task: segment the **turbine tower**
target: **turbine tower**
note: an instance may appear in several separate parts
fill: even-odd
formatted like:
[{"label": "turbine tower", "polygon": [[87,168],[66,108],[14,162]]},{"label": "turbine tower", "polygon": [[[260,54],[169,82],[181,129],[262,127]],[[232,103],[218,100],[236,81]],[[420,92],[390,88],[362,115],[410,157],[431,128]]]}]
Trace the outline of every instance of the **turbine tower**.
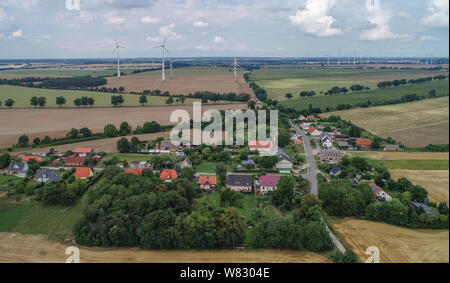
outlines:
[{"label": "turbine tower", "polygon": [[162,80],[160,81],[164,82],[166,81],[165,66],[165,52],[170,53],[166,47],[165,45],[167,40],[167,37],[166,37],[161,45],[153,47],[155,48],[153,49],[160,48],[162,49],[163,56],[162,54]]},{"label": "turbine tower", "polygon": [[171,58],[170,60],[170,76],[172,79],[173,75],[173,66]]},{"label": "turbine tower", "polygon": [[340,65],[341,57],[341,51],[339,48],[338,53],[338,65]]},{"label": "turbine tower", "polygon": [[114,42],[115,40],[115,44],[116,46],[114,50],[113,51],[113,55],[116,51],[117,53],[117,67],[118,69],[117,76],[119,80],[121,78],[120,63],[120,49],[124,49],[127,47],[120,46],[115,38]]},{"label": "turbine tower", "polygon": [[354,53],[354,58],[353,65],[356,65],[356,56],[357,52],[355,48]]}]

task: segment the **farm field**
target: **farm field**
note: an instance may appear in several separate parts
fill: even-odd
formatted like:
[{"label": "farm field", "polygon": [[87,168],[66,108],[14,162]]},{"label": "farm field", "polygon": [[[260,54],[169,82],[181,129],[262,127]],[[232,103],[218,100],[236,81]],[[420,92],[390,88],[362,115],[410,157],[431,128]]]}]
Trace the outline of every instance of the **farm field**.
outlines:
[{"label": "farm field", "polygon": [[[9,121],[9,123],[0,123],[0,148],[8,147],[16,143],[19,136],[26,134],[33,138],[38,137],[42,138],[48,135],[52,138],[64,137],[72,127],[79,129],[85,127],[89,128],[93,132],[103,132],[104,127],[108,124],[114,124],[117,128],[121,122],[126,121],[134,127],[138,125],[142,125],[146,122],[156,121],[162,125],[170,125],[170,114],[176,110],[186,110],[192,115],[192,106],[168,106],[166,107],[148,107],[126,108],[99,108],[65,109],[4,109],[0,110],[0,121]],[[248,108],[246,104],[231,104],[227,105],[214,105],[202,106],[202,112],[211,109],[224,110],[228,109],[232,110]]]},{"label": "farm field", "polygon": [[[64,77],[87,76],[111,76],[116,73],[116,70],[110,69],[112,70],[102,70],[102,71],[74,69],[69,70],[55,69],[19,69],[15,70],[4,70],[0,71],[0,78],[6,78],[10,79],[14,78],[33,77]],[[121,70],[121,73],[126,74],[130,73],[134,70],[129,70],[123,69],[125,70]]]},{"label": "farm field", "polygon": [[371,89],[371,90],[359,93],[350,92],[349,94],[344,95],[322,96],[318,95],[313,97],[305,98],[298,98],[298,94],[294,94],[294,99],[287,101],[282,101],[281,105],[299,110],[308,109],[310,103],[315,108],[319,107],[323,111],[330,107],[330,109],[335,109],[338,105],[343,104],[356,105],[360,103],[365,103],[370,100],[372,104],[383,103],[390,100],[399,99],[403,96],[411,94],[423,95],[427,96],[430,90],[435,89],[438,95],[447,95],[449,91],[448,79],[441,81],[435,81],[418,85],[408,85],[395,88],[381,89]]},{"label": "farm field", "polygon": [[449,160],[449,153],[422,152],[366,152],[362,153],[358,153],[358,155],[362,155],[370,158],[374,160],[431,160]]},{"label": "farm field", "polygon": [[19,204],[5,203],[0,201],[0,232],[7,232],[14,231],[22,219],[32,208],[32,204]]},{"label": "farm field", "polygon": [[[66,104],[61,108],[72,108],[76,107],[73,101],[77,98],[85,96],[94,98],[95,102],[94,107],[114,107],[111,103],[111,97],[118,94],[107,93],[87,91],[61,90],[53,90],[23,87],[3,85],[0,88],[0,101],[4,102],[11,97],[15,102],[12,109],[23,108],[34,108],[30,104],[30,100],[33,96],[44,97],[46,98],[46,108],[60,108],[56,103],[56,98],[62,96],[66,98]],[[125,102],[123,106],[133,107],[142,106],[139,102],[140,95],[128,94],[121,94],[124,98]],[[164,106],[167,99],[167,97],[147,96],[148,103],[144,106]],[[188,105],[199,100],[190,99],[186,99],[185,104]],[[181,105],[181,102],[176,102],[175,100],[174,105]],[[5,108],[4,103],[2,108]]]},{"label": "farm field", "polygon": [[[256,263],[265,262],[280,263],[326,263],[330,262],[326,257],[312,252],[274,251],[147,251],[129,248],[92,248],[80,247],[81,262],[84,263],[193,263],[213,263],[217,262],[226,263]],[[47,240],[45,236],[41,235],[24,235],[13,233],[0,233],[0,262],[17,263],[27,263],[31,262],[42,263],[64,263],[67,258],[65,251],[70,244],[64,244]]]},{"label": "farm field", "polygon": [[356,70],[350,69],[323,69],[319,68],[299,69],[292,69],[280,68],[282,69],[258,70],[254,71],[251,75],[251,80],[255,82],[261,87],[267,90],[269,98],[273,100],[286,100],[285,93],[292,93],[296,99],[301,91],[315,91],[319,96],[321,92],[325,92],[335,86],[344,87],[348,88],[354,84],[359,84],[375,89],[378,82],[382,81],[398,79],[409,79],[433,76],[443,72],[433,72],[422,70],[393,70],[371,69],[360,69]]},{"label": "farm field", "polygon": [[414,230],[390,225],[386,224],[352,219],[333,219],[335,229],[345,240],[357,255],[360,261],[364,262],[367,258],[365,252],[368,247],[375,246],[379,248],[380,252],[380,263],[449,263],[449,230]]},{"label": "farm field", "polygon": [[449,203],[449,170],[413,170],[391,169],[389,171],[393,179],[397,180],[400,178],[405,177],[409,180],[414,184],[419,185],[427,189],[431,201],[438,202],[438,203],[445,202]]},{"label": "farm field", "polygon": [[324,118],[333,115],[340,115],[344,120],[349,120],[356,125],[374,134],[384,137],[391,137],[401,142],[410,147],[423,147],[429,144],[449,144],[449,135],[448,131],[449,123],[449,97],[440,97],[442,98],[430,99],[408,103],[367,108],[361,108],[334,112],[323,114]]},{"label": "farm field", "polygon": [[243,93],[247,93],[253,95],[253,92],[243,78],[243,71],[239,72],[238,82],[234,82],[233,74],[230,69],[224,68],[182,68],[178,69],[174,69],[174,73],[173,78],[170,78],[170,70],[166,70],[167,82],[161,82],[161,71],[154,71],[125,76],[120,79],[116,77],[111,77],[107,78],[108,83],[105,87],[118,88],[123,86],[127,92],[142,92],[145,90],[154,90],[158,89],[162,91],[167,91],[174,95],[179,94],[185,94],[194,93],[198,91],[207,91],[219,93],[226,93],[233,92],[238,94]]},{"label": "farm field", "polygon": [[380,162],[388,169],[396,169],[417,170],[449,170],[449,160],[385,160]]}]

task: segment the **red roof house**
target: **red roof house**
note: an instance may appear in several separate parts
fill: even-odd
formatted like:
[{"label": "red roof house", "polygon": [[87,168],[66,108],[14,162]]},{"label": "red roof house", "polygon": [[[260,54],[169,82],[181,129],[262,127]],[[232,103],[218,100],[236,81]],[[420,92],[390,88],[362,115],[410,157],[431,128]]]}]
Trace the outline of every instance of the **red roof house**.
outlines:
[{"label": "red roof house", "polygon": [[302,144],[302,140],[300,139],[295,139],[293,140],[295,144]]},{"label": "red roof house", "polygon": [[249,141],[249,146],[250,150],[256,150],[269,149],[273,147],[273,143],[270,141]]},{"label": "red roof house", "polygon": [[307,116],[307,120],[316,120],[316,117],[313,115],[309,115],[311,116]]},{"label": "red roof house", "polygon": [[217,186],[217,177],[215,176],[200,176],[198,182],[200,188],[208,192],[211,192],[216,190]]},{"label": "red roof house", "polygon": [[169,169],[165,169],[161,172],[160,177],[161,180],[170,181],[174,180],[178,178],[178,174],[176,170]]},{"label": "red roof house", "polygon": [[258,190],[257,191],[258,194],[266,194],[277,189],[278,183],[281,177],[281,176],[272,175],[269,175],[265,176],[261,176],[259,182],[260,180],[260,189]]},{"label": "red roof house", "polygon": [[91,169],[92,168],[86,167],[78,167],[76,171],[75,176],[77,178],[83,179],[87,179],[94,176],[92,175],[94,175]]},{"label": "red roof house", "polygon": [[75,148],[74,153],[80,156],[89,156],[93,154],[94,152],[93,148]]},{"label": "red roof house", "polygon": [[62,160],[65,160],[66,166],[82,166],[84,164],[85,158],[85,157],[74,155],[67,157]]},{"label": "red roof house", "polygon": [[23,158],[23,162],[29,162],[31,160],[35,160],[36,162],[40,162],[39,163],[44,161],[41,157],[35,156],[24,156]]},{"label": "red roof house", "polygon": [[356,142],[357,144],[361,146],[362,147],[360,148],[367,149],[371,148],[372,144],[370,139],[358,139]]},{"label": "red roof house", "polygon": [[137,168],[139,169],[129,169],[125,170],[125,173],[130,174],[134,174],[138,176],[139,177],[141,177],[143,172],[143,169],[141,168]]}]

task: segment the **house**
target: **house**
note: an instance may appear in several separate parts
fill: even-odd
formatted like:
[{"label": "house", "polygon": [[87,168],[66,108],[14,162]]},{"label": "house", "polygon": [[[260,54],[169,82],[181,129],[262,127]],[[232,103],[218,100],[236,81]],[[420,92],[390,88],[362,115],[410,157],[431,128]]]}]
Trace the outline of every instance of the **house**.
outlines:
[{"label": "house", "polygon": [[298,120],[303,121],[307,120],[306,119],[304,115],[300,115],[298,119]]},{"label": "house", "polygon": [[253,190],[253,177],[254,176],[250,175],[249,175],[227,174],[227,188],[231,190],[240,192],[251,193]]},{"label": "house", "polygon": [[302,139],[294,139],[293,142],[298,145],[304,144],[303,143]]},{"label": "house", "polygon": [[266,176],[261,176],[259,180],[260,187],[259,188],[257,191],[257,194],[265,195],[266,194],[273,191],[277,190],[278,183],[281,177],[281,176],[272,175],[268,175]]},{"label": "house", "polygon": [[142,168],[139,168],[135,169],[129,169],[125,170],[125,173],[130,174],[134,174],[138,176],[139,177],[141,177],[143,172],[143,169]]},{"label": "house", "polygon": [[94,149],[92,148],[75,148],[74,152],[76,156],[77,155],[83,157],[88,157],[93,155],[94,153]]},{"label": "house", "polygon": [[42,169],[38,171],[35,176],[35,181],[38,182],[42,182],[47,183],[52,182],[56,182],[61,180],[61,176],[60,176],[53,170],[46,169]]},{"label": "house", "polygon": [[290,158],[282,149],[278,149],[277,155],[279,160],[276,164],[275,166],[278,170],[280,174],[290,174],[292,170],[293,166],[293,164]]},{"label": "house", "polygon": [[335,176],[339,175],[341,172],[341,168],[337,166],[333,167],[330,171],[330,175]]},{"label": "house", "polygon": [[256,168],[257,166],[254,160],[250,159],[246,160],[242,162],[242,167],[246,168],[248,166],[253,166],[253,168]]},{"label": "house", "polygon": [[9,167],[8,170],[8,174],[15,175],[20,178],[24,178],[27,177],[29,168],[27,163],[25,162],[12,162]]},{"label": "house", "polygon": [[322,143],[323,147],[328,148],[334,147],[333,146],[333,141],[327,134],[323,133],[320,135],[320,139]]},{"label": "house", "polygon": [[270,141],[249,141],[249,150],[252,151],[257,151],[261,154],[259,155],[267,154],[269,153],[271,148],[273,147],[273,143]]},{"label": "house", "polygon": [[94,174],[91,168],[87,167],[78,167],[75,174],[75,177],[81,179],[87,179],[94,176]]},{"label": "house", "polygon": [[319,137],[321,134],[321,132],[313,126],[312,126],[308,129],[308,133],[312,136]]},{"label": "house", "polygon": [[376,197],[379,201],[383,200],[387,201],[391,201],[392,199],[392,197],[384,191],[384,190],[374,183],[370,183],[369,185],[371,188],[373,192],[376,196]]},{"label": "house", "polygon": [[62,159],[65,161],[66,166],[80,166],[84,165],[85,160],[86,158],[81,156],[73,155]]},{"label": "house", "polygon": [[320,152],[319,159],[321,162],[336,163],[340,162],[342,159],[342,152],[336,149],[322,149]]},{"label": "house", "polygon": [[315,121],[316,119],[317,118],[313,115],[309,115],[309,117],[308,115],[306,119],[309,121]]},{"label": "house", "polygon": [[300,125],[301,128],[306,131],[311,127],[311,123],[302,122]]},{"label": "house", "polygon": [[341,140],[345,141],[350,139],[350,136],[347,135],[337,134],[335,136],[336,141],[337,140]]},{"label": "house", "polygon": [[45,160],[38,156],[24,156],[22,160],[24,162],[29,162],[31,160],[35,160],[36,162],[40,163],[44,161]]},{"label": "house", "polygon": [[429,216],[439,215],[439,214],[435,209],[431,208],[427,205],[423,203],[412,202],[411,204],[412,206],[416,211],[421,210],[426,214]]},{"label": "house", "polygon": [[384,151],[401,151],[401,149],[399,145],[387,145],[384,147]]},{"label": "house", "polygon": [[173,152],[178,151],[179,147],[171,142],[172,141],[166,140],[164,140],[160,142],[159,146],[159,150],[164,151],[169,151]]},{"label": "house", "polygon": [[354,150],[354,147],[352,145],[347,142],[338,142],[338,144],[339,148],[348,150],[350,151]]},{"label": "house", "polygon": [[130,168],[133,169],[141,169],[152,168],[151,164],[150,164],[146,161],[132,161],[130,164]]},{"label": "house", "polygon": [[215,176],[200,176],[198,182],[200,188],[207,192],[212,192],[216,191],[217,187],[217,177]]},{"label": "house", "polygon": [[358,139],[357,138],[356,143],[361,146],[362,149],[370,149],[372,145],[372,143],[370,139]]},{"label": "house", "polygon": [[165,169],[161,172],[160,177],[160,179],[166,182],[170,182],[177,179],[178,178],[178,174],[176,170],[170,169]]},{"label": "house", "polygon": [[179,163],[178,164],[178,165],[180,169],[191,168],[193,167],[193,164],[191,160],[187,159],[185,159],[185,160]]}]

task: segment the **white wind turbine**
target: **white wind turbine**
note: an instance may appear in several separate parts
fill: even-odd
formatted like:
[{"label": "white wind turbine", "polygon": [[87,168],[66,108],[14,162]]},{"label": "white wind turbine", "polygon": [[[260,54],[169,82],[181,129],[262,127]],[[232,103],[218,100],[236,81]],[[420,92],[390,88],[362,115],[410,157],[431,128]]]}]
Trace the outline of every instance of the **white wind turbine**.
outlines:
[{"label": "white wind turbine", "polygon": [[165,45],[167,40],[167,37],[166,37],[161,45],[153,47],[156,48],[161,48],[162,50],[163,55],[162,60],[162,81],[164,82],[166,81],[165,66],[165,52],[170,53],[168,49],[167,49]]},{"label": "white wind turbine", "polygon": [[118,67],[117,67],[118,69],[117,76],[119,80],[121,76],[120,65],[120,49],[124,49],[127,47],[120,46],[117,40],[115,38],[114,42],[115,40],[115,44],[116,46],[114,50],[113,51],[113,55],[116,51],[117,53],[117,57],[118,55],[117,60],[118,60],[117,63]]}]

